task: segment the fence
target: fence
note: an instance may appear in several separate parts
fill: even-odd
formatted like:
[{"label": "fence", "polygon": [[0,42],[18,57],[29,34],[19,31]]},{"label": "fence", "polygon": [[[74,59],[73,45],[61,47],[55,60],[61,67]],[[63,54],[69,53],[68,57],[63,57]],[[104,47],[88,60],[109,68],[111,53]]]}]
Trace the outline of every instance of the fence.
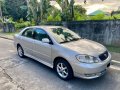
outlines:
[{"label": "fence", "polygon": [[103,44],[110,45],[115,45],[120,46],[120,20],[103,20],[101,21],[80,21],[64,22],[48,22],[47,25],[51,25],[64,26],[72,30],[80,35],[81,37],[93,40],[99,42]]}]

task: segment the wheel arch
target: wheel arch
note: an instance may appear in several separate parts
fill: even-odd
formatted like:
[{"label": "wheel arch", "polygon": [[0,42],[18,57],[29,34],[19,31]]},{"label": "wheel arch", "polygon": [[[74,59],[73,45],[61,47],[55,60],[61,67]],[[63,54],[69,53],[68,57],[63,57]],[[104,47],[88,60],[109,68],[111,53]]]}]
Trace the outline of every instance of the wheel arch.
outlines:
[{"label": "wheel arch", "polygon": [[[73,69],[69,61],[66,59],[62,57],[59,56],[55,58],[53,62],[53,69],[55,69],[55,65],[57,61],[61,60],[65,60],[70,66],[72,70],[72,73],[73,71]],[[74,74],[75,73],[73,73],[73,74]]]},{"label": "wheel arch", "polygon": [[18,43],[17,44],[17,49],[18,47],[19,46],[23,47]]}]

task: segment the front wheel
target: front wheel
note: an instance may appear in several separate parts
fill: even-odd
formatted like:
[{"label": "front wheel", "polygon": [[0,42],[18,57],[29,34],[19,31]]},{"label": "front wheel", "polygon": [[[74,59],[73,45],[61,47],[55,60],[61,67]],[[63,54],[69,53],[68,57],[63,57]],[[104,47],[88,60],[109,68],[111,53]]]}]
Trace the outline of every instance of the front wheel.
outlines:
[{"label": "front wheel", "polygon": [[19,57],[23,58],[24,56],[24,51],[22,47],[20,45],[19,47],[18,45],[17,50]]},{"label": "front wheel", "polygon": [[55,67],[56,72],[59,77],[64,80],[68,80],[72,78],[73,76],[73,71],[70,65],[67,61],[63,60],[60,60],[56,62]]}]

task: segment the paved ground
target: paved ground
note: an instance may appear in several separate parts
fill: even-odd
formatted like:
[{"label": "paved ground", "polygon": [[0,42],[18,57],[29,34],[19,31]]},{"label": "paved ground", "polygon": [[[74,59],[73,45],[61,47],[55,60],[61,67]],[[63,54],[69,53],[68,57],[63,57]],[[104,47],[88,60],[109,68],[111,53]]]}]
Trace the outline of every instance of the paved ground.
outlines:
[{"label": "paved ground", "polygon": [[91,80],[87,80],[76,78],[73,79],[69,81],[64,81],[58,78],[52,69],[32,59],[28,58],[22,59],[17,56],[16,51],[13,45],[13,41],[0,38],[0,90],[119,90],[120,88],[120,54],[114,53],[112,53],[113,57],[112,65],[106,74],[102,77],[95,79]]}]

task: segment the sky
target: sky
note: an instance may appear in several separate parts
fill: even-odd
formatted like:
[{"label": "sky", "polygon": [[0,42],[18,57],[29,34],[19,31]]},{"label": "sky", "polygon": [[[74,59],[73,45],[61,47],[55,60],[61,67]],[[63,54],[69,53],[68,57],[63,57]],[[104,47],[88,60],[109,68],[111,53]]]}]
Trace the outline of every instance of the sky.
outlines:
[{"label": "sky", "polygon": [[[102,0],[87,0],[87,4],[84,4],[84,0],[75,0],[75,5],[79,5],[78,4],[83,6],[87,11],[87,14],[89,14],[97,10],[101,10],[107,12],[115,11],[118,10],[119,6],[120,8],[120,0],[104,0],[102,3]],[[59,9],[61,9],[58,4],[53,1],[50,3]]]}]

